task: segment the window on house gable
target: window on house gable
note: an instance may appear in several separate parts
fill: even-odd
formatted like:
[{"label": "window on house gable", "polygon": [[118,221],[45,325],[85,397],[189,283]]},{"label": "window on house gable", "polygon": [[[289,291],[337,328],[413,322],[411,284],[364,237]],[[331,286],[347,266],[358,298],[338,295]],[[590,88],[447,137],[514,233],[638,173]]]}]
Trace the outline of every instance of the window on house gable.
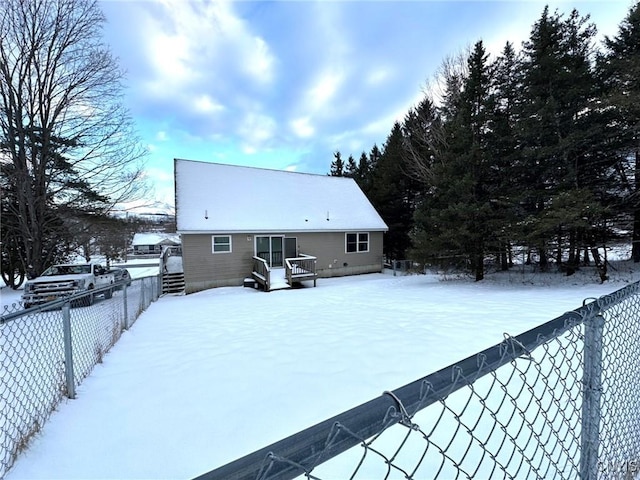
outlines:
[{"label": "window on house gable", "polygon": [[346,252],[350,253],[369,252],[369,234],[364,232],[358,233],[346,233]]},{"label": "window on house gable", "polygon": [[232,251],[232,247],[231,236],[227,235],[222,236],[212,236],[212,253],[229,253]]}]

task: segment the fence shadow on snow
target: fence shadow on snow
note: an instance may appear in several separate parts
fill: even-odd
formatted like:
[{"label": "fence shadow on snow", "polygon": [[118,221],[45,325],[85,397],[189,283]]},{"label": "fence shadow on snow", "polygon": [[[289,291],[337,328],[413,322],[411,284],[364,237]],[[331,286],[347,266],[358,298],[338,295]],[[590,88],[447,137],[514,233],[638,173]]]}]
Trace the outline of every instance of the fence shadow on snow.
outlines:
[{"label": "fence shadow on snow", "polygon": [[379,397],[221,467],[200,476],[196,480],[223,479],[289,479],[299,477],[314,479],[356,478],[368,479],[399,478],[483,478],[628,479],[640,478],[640,283],[635,283],[515,337],[506,335],[503,342],[394,391],[384,393]]}]

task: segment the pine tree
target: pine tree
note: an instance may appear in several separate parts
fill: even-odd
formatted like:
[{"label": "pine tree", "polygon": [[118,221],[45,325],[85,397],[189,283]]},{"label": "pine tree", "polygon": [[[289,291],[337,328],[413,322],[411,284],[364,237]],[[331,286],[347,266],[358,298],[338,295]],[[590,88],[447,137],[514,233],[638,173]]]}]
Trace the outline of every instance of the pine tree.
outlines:
[{"label": "pine tree", "polygon": [[362,190],[366,193],[368,190],[370,171],[369,160],[367,154],[363,151],[360,156],[358,163],[356,175],[355,177]]},{"label": "pine tree", "polygon": [[489,127],[494,108],[490,94],[491,82],[491,73],[483,43],[479,41],[467,60],[468,70],[467,77],[449,85],[456,91],[447,92],[447,101],[442,110],[442,131],[438,146],[434,151],[435,158],[430,169],[429,188],[424,200],[416,214],[417,231],[416,239],[418,250],[424,255],[445,256],[464,259],[478,281],[484,279],[484,259],[493,239],[494,219],[492,201],[495,195],[492,189],[493,171]]},{"label": "pine tree", "polygon": [[346,166],[344,170],[344,176],[356,179],[358,172],[357,165],[352,155],[351,154],[348,158]]},{"label": "pine tree", "polygon": [[619,26],[618,33],[614,38],[605,38],[605,51],[598,59],[598,73],[602,86],[602,99],[608,122],[605,134],[611,157],[616,161],[614,168],[619,177],[619,190],[623,196],[622,209],[633,219],[632,256],[634,262],[640,262],[640,80],[640,3],[635,3]]},{"label": "pine tree", "polygon": [[511,43],[507,42],[501,54],[492,65],[492,101],[494,109],[490,128],[492,132],[492,160],[496,170],[494,190],[493,206],[501,220],[501,225],[497,225],[494,234],[496,238],[499,259],[502,270],[507,270],[513,263],[512,244],[516,237],[516,227],[520,213],[518,207],[518,199],[521,185],[528,179],[523,169],[523,164],[517,136],[519,120],[518,111],[521,83],[518,57]]},{"label": "pine tree", "polygon": [[416,107],[411,108],[405,117],[403,124],[403,132],[405,139],[405,148],[408,154],[407,163],[409,174],[426,185],[430,182],[431,171],[436,153],[445,143],[441,136],[443,131],[439,114],[431,98],[426,94]]},{"label": "pine tree", "polygon": [[400,124],[396,122],[384,145],[383,150],[372,172],[371,185],[368,193],[368,197],[389,228],[384,241],[384,253],[387,259],[405,259],[407,251],[411,248],[410,233],[413,227],[413,218],[418,192],[419,184],[407,174],[406,153],[404,146],[404,138]]},{"label": "pine tree", "polygon": [[334,160],[331,165],[330,176],[336,176],[340,177],[344,176],[344,163],[341,157],[341,153],[338,151],[334,153]]},{"label": "pine tree", "polygon": [[368,160],[369,170],[371,171],[375,169],[380,158],[381,154],[380,150],[377,145],[378,144],[374,144],[369,154],[369,162]]},{"label": "pine tree", "polygon": [[[600,125],[597,117],[595,80],[592,67],[593,41],[596,31],[594,26],[588,23],[588,17],[581,17],[575,9],[565,20],[559,13],[550,14],[546,6],[542,15],[534,25],[530,38],[524,45],[520,135],[526,173],[532,180],[522,185],[523,195],[519,203],[524,206],[527,216],[522,233],[524,241],[537,248],[541,269],[548,268],[550,246],[555,243],[555,257],[558,264],[562,264],[564,251],[568,252],[567,263],[569,274],[577,268],[579,250],[583,244],[592,242],[591,234],[579,216],[569,217],[553,212],[547,215],[547,210],[558,209],[563,202],[557,199],[572,196],[574,202],[590,199],[592,211],[602,211],[594,192],[601,188],[606,169],[597,164],[602,160],[594,156]],[[554,224],[549,222],[549,218],[560,218],[564,221]],[[571,211],[579,212],[580,208]]]}]

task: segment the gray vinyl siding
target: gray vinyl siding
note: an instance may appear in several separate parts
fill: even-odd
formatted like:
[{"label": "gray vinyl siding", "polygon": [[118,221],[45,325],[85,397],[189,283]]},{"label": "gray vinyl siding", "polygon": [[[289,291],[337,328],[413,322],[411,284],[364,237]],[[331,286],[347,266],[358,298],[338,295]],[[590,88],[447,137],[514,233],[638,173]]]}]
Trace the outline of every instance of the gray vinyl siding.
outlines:
[{"label": "gray vinyl siding", "polygon": [[[253,249],[253,236],[244,234],[232,234],[232,251],[228,253],[212,253],[212,234],[182,234],[183,266],[185,277],[186,293],[191,293],[215,287],[241,285],[244,278],[251,276]],[[251,241],[246,239],[251,236]]]},{"label": "gray vinyl siding", "polygon": [[[212,253],[212,234],[190,234],[182,233],[183,263],[185,277],[186,293],[191,293],[215,287],[241,285],[244,279],[251,276],[253,261],[255,237],[262,234],[232,234],[232,253]],[[285,237],[293,237],[297,238],[298,252],[317,257],[317,272],[320,277],[329,277],[378,272],[382,271],[383,232],[369,232],[369,252],[346,253],[346,245],[345,232],[306,233],[285,233]],[[275,235],[272,233],[263,235]]]},{"label": "gray vinyl siding", "polygon": [[369,232],[369,252],[346,253],[346,243],[345,232],[328,232],[326,233],[305,233],[297,234],[299,252],[317,257],[317,272],[320,277],[328,277],[377,272],[382,271],[383,232]]}]

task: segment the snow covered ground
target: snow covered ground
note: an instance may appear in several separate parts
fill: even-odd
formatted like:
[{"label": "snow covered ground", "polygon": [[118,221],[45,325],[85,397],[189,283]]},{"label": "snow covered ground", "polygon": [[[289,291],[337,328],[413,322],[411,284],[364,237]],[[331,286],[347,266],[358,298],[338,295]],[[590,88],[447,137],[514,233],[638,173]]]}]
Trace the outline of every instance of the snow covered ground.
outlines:
[{"label": "snow covered ground", "polygon": [[[640,278],[633,265],[625,263],[611,283],[597,284],[594,277],[535,276],[513,271],[507,275],[492,275],[480,283],[434,275],[396,276],[381,274],[318,280],[318,287],[266,293],[243,287],[221,288],[186,296],[165,296],[150,306],[77,390],[77,399],[63,402],[7,475],[5,479],[192,478],[396,388],[502,341],[504,331],[514,336],[582,305],[583,299],[602,296]],[[2,304],[12,303],[20,292],[2,291]]]}]

